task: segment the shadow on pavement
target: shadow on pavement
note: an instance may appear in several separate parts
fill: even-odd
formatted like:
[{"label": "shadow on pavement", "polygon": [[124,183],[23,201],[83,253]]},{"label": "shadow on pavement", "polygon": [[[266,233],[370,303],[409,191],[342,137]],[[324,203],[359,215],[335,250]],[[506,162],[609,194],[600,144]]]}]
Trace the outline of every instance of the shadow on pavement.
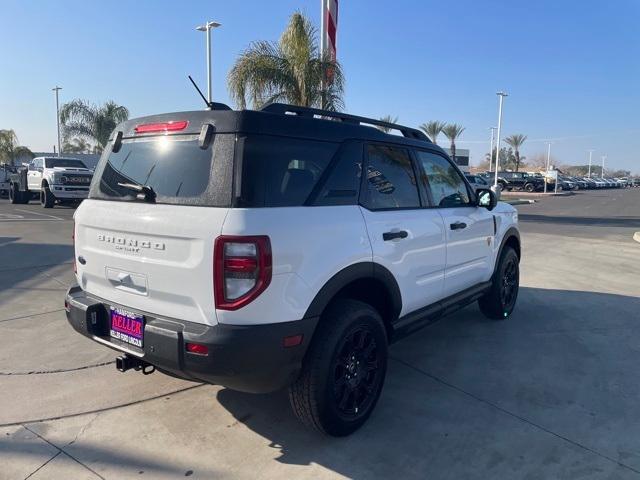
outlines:
[{"label": "shadow on pavement", "polygon": [[449,478],[523,478],[528,474],[538,478],[574,478],[592,467],[601,472],[640,469],[640,407],[640,376],[637,372],[640,298],[582,291],[554,290],[522,287],[514,316],[504,322],[485,319],[475,304],[420,331],[393,346],[385,387],[377,409],[364,427],[348,438],[336,439],[325,437],[303,427],[290,411],[286,391],[267,395],[249,395],[225,389],[218,391],[217,400],[241,423],[269,441],[270,447],[279,451],[278,462],[296,465],[317,464],[351,478],[366,478],[372,475],[423,478],[430,473]]},{"label": "shadow on pavement", "polygon": [[609,218],[595,217],[583,217],[561,216],[555,216],[519,213],[518,217],[519,221],[524,222],[546,223],[590,226],[613,227],[617,227],[640,228],[640,217],[613,217]]}]

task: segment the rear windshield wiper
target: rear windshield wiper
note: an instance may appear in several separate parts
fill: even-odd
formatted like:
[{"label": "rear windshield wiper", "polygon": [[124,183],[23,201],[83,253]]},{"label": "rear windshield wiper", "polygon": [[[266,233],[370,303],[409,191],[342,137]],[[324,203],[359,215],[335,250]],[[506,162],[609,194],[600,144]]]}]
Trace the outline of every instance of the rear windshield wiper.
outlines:
[{"label": "rear windshield wiper", "polygon": [[[118,185],[122,187],[142,194],[144,200],[151,203],[154,203],[156,198],[156,194],[152,187],[147,185],[142,185],[130,183],[118,183]],[[136,196],[140,198],[141,195]]]}]

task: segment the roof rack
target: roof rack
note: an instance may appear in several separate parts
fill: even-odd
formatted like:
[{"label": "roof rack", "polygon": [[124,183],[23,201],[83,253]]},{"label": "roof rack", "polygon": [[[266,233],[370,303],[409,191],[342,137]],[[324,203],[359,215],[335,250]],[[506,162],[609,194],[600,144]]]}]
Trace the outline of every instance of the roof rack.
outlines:
[{"label": "roof rack", "polygon": [[343,122],[357,125],[366,124],[400,131],[404,137],[414,139],[430,142],[432,141],[423,132],[417,129],[396,124],[365,117],[358,116],[345,113],[279,103],[271,103],[262,108],[261,111],[279,114],[294,114],[299,116],[308,118],[325,117],[335,119]]}]

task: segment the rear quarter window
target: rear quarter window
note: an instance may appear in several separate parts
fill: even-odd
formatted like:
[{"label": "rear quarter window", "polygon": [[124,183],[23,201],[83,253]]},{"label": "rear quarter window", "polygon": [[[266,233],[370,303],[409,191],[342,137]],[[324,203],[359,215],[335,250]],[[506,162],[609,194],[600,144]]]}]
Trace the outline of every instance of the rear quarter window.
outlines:
[{"label": "rear quarter window", "polygon": [[240,138],[238,169],[239,185],[236,192],[236,203],[238,207],[284,207],[304,205],[326,170],[338,148],[338,143],[263,135],[254,135]]}]

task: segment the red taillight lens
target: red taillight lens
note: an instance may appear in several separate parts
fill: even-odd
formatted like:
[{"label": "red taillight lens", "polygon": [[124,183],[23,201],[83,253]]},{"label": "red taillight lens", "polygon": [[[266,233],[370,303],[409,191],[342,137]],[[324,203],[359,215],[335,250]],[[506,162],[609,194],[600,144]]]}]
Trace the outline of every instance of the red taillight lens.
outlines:
[{"label": "red taillight lens", "polygon": [[199,355],[208,355],[209,351],[207,346],[199,344],[191,343],[186,343],[186,350],[190,353],[198,354]]},{"label": "red taillight lens", "polygon": [[144,133],[163,132],[171,132],[184,130],[188,125],[189,121],[170,121],[168,122],[162,122],[158,123],[146,124],[137,125],[134,130],[136,134]]},{"label": "red taillight lens", "polygon": [[251,302],[267,288],[271,280],[272,272],[272,260],[270,240],[268,236],[220,236],[215,240],[214,255],[214,292],[216,308],[226,310],[236,310]]}]

